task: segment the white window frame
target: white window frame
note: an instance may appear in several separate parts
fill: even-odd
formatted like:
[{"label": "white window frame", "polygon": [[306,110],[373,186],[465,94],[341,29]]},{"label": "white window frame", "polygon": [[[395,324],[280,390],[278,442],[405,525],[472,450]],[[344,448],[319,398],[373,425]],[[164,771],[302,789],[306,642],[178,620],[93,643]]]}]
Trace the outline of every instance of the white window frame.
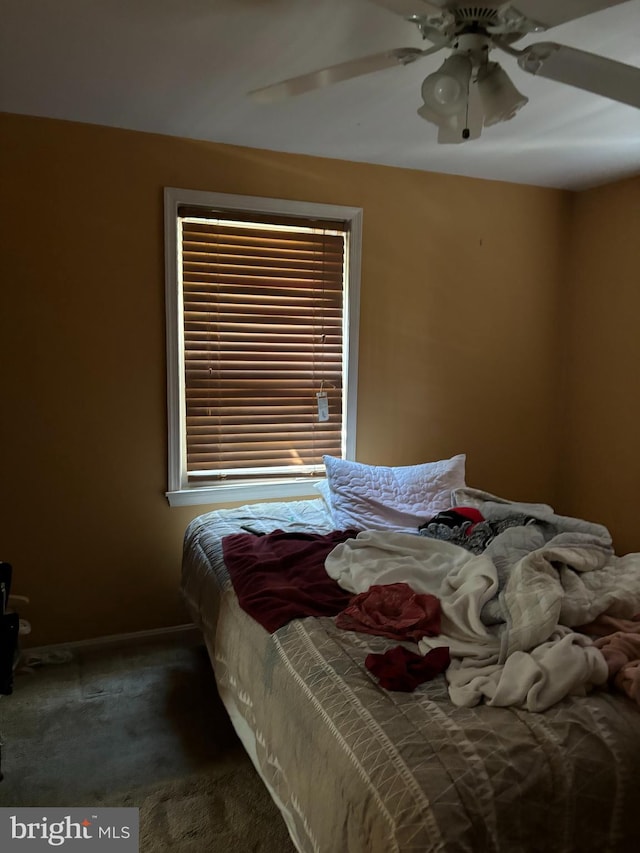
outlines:
[{"label": "white window frame", "polygon": [[178,506],[308,497],[317,495],[313,488],[320,480],[308,477],[259,480],[248,482],[196,485],[189,484],[186,471],[186,415],[184,369],[184,334],[181,285],[181,266],[178,212],[179,206],[200,206],[267,214],[315,218],[349,223],[349,236],[345,280],[343,359],[343,374],[345,390],[345,406],[343,414],[343,428],[345,435],[345,459],[355,459],[357,399],[358,347],[362,230],[362,208],[171,188],[164,189],[166,334],[167,362],[168,454],[168,489],[165,494],[171,506]]}]

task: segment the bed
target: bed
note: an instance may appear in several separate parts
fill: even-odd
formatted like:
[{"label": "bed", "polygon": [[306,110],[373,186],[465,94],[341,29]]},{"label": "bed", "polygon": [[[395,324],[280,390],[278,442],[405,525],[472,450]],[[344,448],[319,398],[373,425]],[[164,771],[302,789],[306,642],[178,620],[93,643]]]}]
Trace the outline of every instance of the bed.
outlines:
[{"label": "bed", "polygon": [[[640,804],[640,710],[631,697],[611,688],[602,674],[602,653],[596,653],[594,684],[583,690],[574,687],[544,710],[528,711],[526,700],[500,706],[495,703],[495,683],[482,697],[453,704],[447,675],[439,674],[410,691],[386,690],[364,662],[400,644],[389,637],[340,628],[334,615],[317,615],[291,619],[271,633],[242,607],[223,558],[224,537],[259,537],[275,531],[330,536],[336,532],[336,519],[323,498],[311,500],[260,504],[208,513],[192,520],[185,534],[181,590],[196,623],[201,626],[223,703],[258,772],[282,814],[296,849],[305,853],[379,853],[501,851],[508,853],[629,851],[637,849],[637,815]],[[353,566],[353,548],[370,534],[353,532],[329,553],[338,553],[337,575]],[[621,616],[628,617],[635,606],[634,569],[640,582],[640,563],[631,561]],[[473,667],[462,688],[477,687],[478,673]],[[489,630],[497,636],[505,632],[496,620]],[[389,537],[402,540],[412,534],[396,530]],[[413,537],[431,547],[426,536]],[[581,649],[594,642],[586,636]]]}]

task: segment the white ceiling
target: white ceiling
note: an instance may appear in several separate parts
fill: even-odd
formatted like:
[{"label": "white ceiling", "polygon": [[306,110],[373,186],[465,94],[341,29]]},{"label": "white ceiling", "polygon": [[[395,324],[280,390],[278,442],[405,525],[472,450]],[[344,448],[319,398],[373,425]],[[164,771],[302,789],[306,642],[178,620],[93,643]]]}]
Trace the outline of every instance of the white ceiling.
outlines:
[{"label": "white ceiling", "polygon": [[[367,0],[0,0],[0,107],[2,111],[64,119],[247,146],[561,188],[584,188],[640,172],[640,110],[521,72],[513,58],[501,53],[499,61],[530,102],[509,122],[484,129],[482,138],[459,145],[436,145],[437,128],[417,116],[422,79],[442,63],[443,53],[270,105],[251,102],[246,92],[288,77],[394,47],[425,47],[416,26]],[[524,39],[518,46],[549,39],[640,67],[640,0],[632,0]]]}]

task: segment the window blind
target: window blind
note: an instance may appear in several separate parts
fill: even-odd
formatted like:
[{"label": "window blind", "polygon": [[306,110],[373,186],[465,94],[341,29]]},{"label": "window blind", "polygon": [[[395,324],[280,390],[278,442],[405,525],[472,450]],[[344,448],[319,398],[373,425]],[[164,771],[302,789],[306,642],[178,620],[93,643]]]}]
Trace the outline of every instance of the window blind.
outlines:
[{"label": "window blind", "polygon": [[[182,292],[183,296],[187,474],[190,481],[311,474],[323,470],[322,454],[343,455],[343,300],[347,230],[342,224],[300,220],[250,221],[242,217],[196,216],[189,210],[180,212]],[[319,421],[317,392],[327,393],[329,420]]]}]

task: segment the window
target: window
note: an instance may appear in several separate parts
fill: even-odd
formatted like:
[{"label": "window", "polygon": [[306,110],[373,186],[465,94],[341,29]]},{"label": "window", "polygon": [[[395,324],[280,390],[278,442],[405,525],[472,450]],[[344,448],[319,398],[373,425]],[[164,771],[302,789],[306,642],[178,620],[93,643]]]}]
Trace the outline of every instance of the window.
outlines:
[{"label": "window", "polygon": [[354,458],[355,433],[361,210],[356,208],[200,192],[169,188],[165,190],[165,218],[169,453],[169,503],[179,505],[313,495],[312,485],[324,471],[322,454]]}]

